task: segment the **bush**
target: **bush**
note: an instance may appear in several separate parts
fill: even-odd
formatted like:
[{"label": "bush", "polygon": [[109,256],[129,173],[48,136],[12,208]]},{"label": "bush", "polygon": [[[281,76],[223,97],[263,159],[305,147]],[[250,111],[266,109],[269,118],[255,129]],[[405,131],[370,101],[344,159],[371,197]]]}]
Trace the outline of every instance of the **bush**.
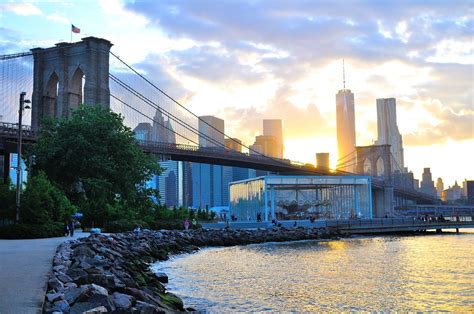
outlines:
[{"label": "bush", "polygon": [[135,220],[119,219],[121,220],[117,220],[109,222],[104,225],[104,231],[111,233],[115,233],[131,231],[138,225],[142,227],[143,228],[149,228],[149,226],[146,222],[139,220]]},{"label": "bush", "polygon": [[16,213],[15,210],[15,191],[13,187],[9,181],[8,183],[4,184],[0,184],[0,220],[7,220],[14,221]]},{"label": "bush", "polygon": [[42,225],[51,222],[63,222],[69,218],[75,212],[75,208],[66,197],[64,193],[49,181],[45,173],[40,171],[40,172],[29,180],[22,199],[22,204],[20,212],[20,219],[22,223],[30,225]]},{"label": "bush", "polygon": [[41,225],[35,224],[13,224],[4,226],[0,226],[0,239],[29,239],[40,238],[59,237],[64,236],[63,231],[63,224],[56,222],[49,222],[51,223]]}]

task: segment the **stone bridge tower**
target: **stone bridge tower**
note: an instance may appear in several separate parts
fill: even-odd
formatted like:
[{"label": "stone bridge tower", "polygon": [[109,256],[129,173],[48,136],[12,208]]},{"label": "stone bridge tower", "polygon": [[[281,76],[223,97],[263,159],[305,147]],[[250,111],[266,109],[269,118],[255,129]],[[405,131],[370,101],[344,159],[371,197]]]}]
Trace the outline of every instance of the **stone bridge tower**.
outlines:
[{"label": "stone bridge tower", "polygon": [[53,47],[44,49],[36,48],[31,50],[34,57],[34,74],[32,104],[32,127],[36,131],[44,117],[68,117],[73,109],[77,108],[82,103],[89,105],[99,105],[108,108],[110,104],[109,87],[109,52],[112,45],[108,40],[92,37],[85,37],[80,42],[72,43],[58,43]]}]

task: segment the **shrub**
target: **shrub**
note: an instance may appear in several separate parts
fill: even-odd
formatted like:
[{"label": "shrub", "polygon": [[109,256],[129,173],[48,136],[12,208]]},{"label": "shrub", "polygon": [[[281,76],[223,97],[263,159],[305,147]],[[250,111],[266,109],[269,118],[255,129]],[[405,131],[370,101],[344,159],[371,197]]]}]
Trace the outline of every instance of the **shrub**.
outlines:
[{"label": "shrub", "polygon": [[35,224],[13,224],[4,226],[0,226],[0,239],[30,239],[39,238],[58,237],[63,236],[63,224],[58,222],[51,222],[46,224],[41,225]]},{"label": "shrub", "polygon": [[4,184],[0,184],[0,220],[6,220],[15,221],[15,191],[13,187],[9,181],[8,183]]},{"label": "shrub", "polygon": [[68,219],[74,212],[75,208],[69,201],[62,191],[60,190],[49,181],[44,172],[40,172],[29,180],[22,199],[22,204],[20,212],[20,219],[22,223],[32,225],[40,225],[55,221],[56,222],[62,222]]},{"label": "shrub", "polygon": [[104,226],[104,231],[112,233],[115,233],[131,231],[138,225],[142,227],[143,228],[149,228],[149,226],[146,222],[139,220],[135,220],[119,219],[121,220],[110,221],[112,222],[107,222]]}]

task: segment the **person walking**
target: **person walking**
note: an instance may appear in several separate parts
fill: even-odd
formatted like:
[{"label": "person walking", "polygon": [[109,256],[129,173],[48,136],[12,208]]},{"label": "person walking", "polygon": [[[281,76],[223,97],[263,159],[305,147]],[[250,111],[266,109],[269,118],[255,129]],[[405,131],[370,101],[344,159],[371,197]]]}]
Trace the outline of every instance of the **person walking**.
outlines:
[{"label": "person walking", "polygon": [[73,237],[74,235],[74,222],[73,220],[69,220],[68,225],[69,232],[69,236]]},{"label": "person walking", "polygon": [[188,230],[189,228],[189,220],[186,218],[184,221],[184,226],[185,230]]},{"label": "person walking", "polygon": [[64,224],[63,230],[63,234],[66,238],[69,234],[69,228],[68,221],[65,221]]}]

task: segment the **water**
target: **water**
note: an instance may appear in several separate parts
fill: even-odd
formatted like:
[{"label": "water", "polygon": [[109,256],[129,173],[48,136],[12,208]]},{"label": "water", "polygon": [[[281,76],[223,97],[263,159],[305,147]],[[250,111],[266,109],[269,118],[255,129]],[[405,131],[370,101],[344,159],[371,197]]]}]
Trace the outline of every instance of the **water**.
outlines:
[{"label": "water", "polygon": [[466,234],[434,235],[402,237],[370,237],[321,242],[310,241],[287,243],[275,243],[224,248],[209,248],[196,253],[178,256],[168,261],[155,264],[155,268],[168,274],[170,281],[167,288],[182,298],[186,306],[216,312],[241,311],[370,311],[474,311],[474,233]]}]

